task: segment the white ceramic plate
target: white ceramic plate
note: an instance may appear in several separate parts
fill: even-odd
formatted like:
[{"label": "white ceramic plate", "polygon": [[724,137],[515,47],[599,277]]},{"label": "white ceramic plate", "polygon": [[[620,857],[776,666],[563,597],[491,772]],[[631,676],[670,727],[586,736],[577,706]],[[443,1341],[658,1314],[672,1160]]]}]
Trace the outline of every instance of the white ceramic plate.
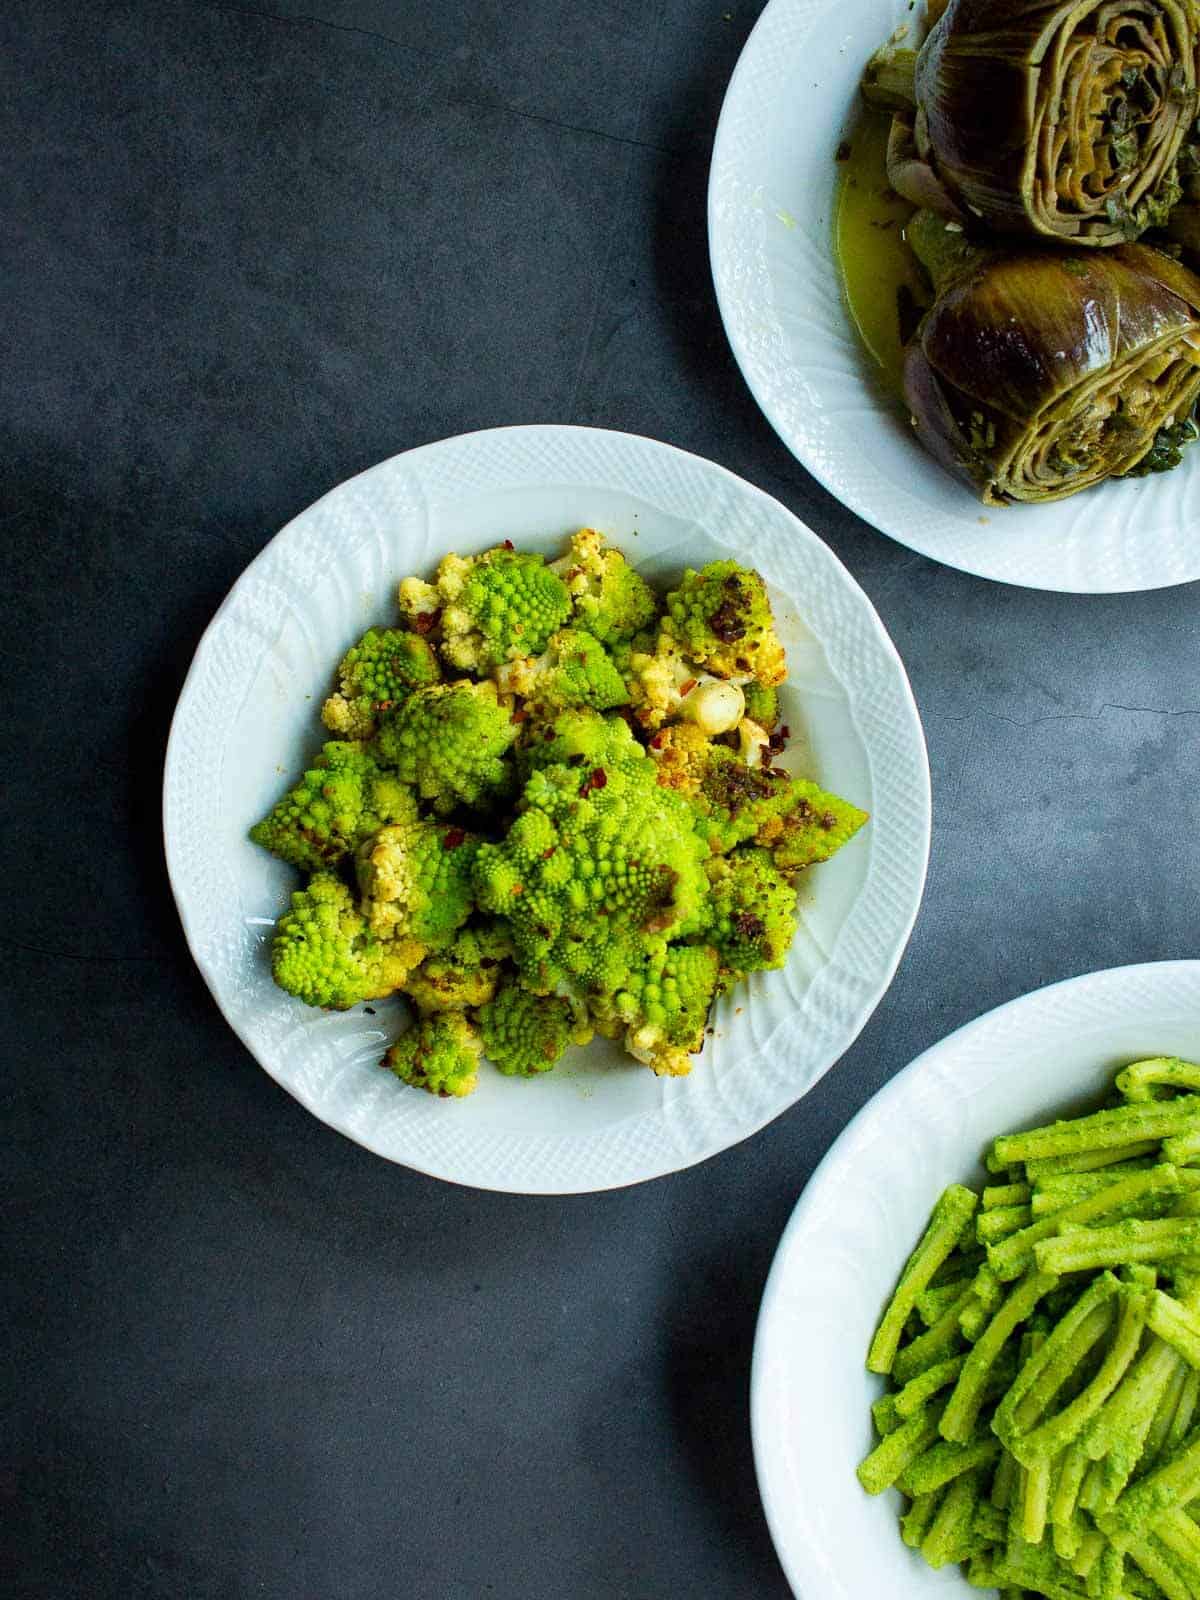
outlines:
[{"label": "white ceramic plate", "polygon": [[[921,728],[902,665],[870,603],[827,547],[778,503],[714,465],[649,440],[584,428],[524,427],[465,435],[398,456],[335,489],[279,533],[239,579],[200,644],[171,729],[163,812],[171,879],[191,949],[225,1016],[267,1071],[319,1117],[381,1155],[438,1176],[482,1187],[530,1192],[582,1191],[626,1184],[680,1168],[746,1137],[803,1095],[850,1044],[887,987],[911,929],[923,887],[929,832],[928,772]],[[341,1014],[315,1013],[273,987],[268,965],[269,936],[298,876],[247,840],[246,832],[323,742],[317,712],[340,654],[373,622],[393,618],[396,580],[430,570],[448,549],[471,554],[509,537],[524,547],[557,554],[567,534],[586,523],[610,533],[656,583],[713,558],[734,555],[761,568],[771,588],[791,666],[783,714],[799,738],[795,753],[824,783],[870,809],[872,822],[836,859],[808,876],[800,931],[784,971],[762,976],[715,1015],[716,1031],[688,1080],[661,1081],[602,1042],[571,1054],[549,1078],[532,1082],[504,1078],[487,1067],[472,1098],[449,1105],[402,1085],[377,1063],[408,1017],[399,1000]]]},{"label": "white ceramic plate", "polygon": [[989,578],[1048,590],[1108,592],[1155,588],[1200,578],[1200,459],[1162,476],[1106,485],[1061,503],[1038,507],[985,508],[920,449],[899,403],[881,389],[846,312],[831,247],[837,147],[857,116],[857,82],[867,57],[899,22],[912,20],[905,0],[771,0],[747,43],[728,90],[716,138],[709,189],[709,238],[715,285],[728,336],[750,388],[781,438],[810,472],[851,509],[894,539],[938,561]]},{"label": "white ceramic plate", "polygon": [[873,1444],[869,1408],[885,1384],[865,1371],[865,1354],[879,1315],[940,1191],[950,1182],[983,1183],[979,1155],[993,1135],[1096,1106],[1120,1064],[1160,1053],[1200,1059],[1200,961],[1127,966],[1086,975],[1023,996],[973,1021],[924,1053],[874,1097],[841,1135],[813,1176],[782,1237],[764,1294],[753,1356],[752,1421],[760,1492],[782,1565],[799,1600],[926,1600],[975,1595],[957,1568],[934,1572],[900,1541],[896,1492],[871,1499],[859,1488],[854,1469]]}]

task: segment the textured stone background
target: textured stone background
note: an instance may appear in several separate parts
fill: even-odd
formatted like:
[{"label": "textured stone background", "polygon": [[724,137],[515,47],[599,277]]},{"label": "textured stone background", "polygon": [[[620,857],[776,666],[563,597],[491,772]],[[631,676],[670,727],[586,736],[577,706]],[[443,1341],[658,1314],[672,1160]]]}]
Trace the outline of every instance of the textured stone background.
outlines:
[{"label": "textured stone background", "polygon": [[[774,439],[732,366],[710,291],[703,217],[707,162],[722,90],[760,6],[727,0],[284,0],[262,8],[213,0],[7,0],[0,14],[3,549],[5,782],[2,1054],[9,1082],[6,1329],[16,1348],[0,1471],[12,1596],[99,1600],[602,1600],[787,1596],[757,1503],[747,1427],[747,1374],[757,1303],[776,1239],[806,1178],[850,1115],[915,1053],[978,1012],[1034,986],[1103,965],[1195,954],[1200,646],[1195,587],[1128,597],[1075,598],[1004,589],[940,568],[877,536],[827,498]],[[934,777],[935,839],[926,904],[895,985],[855,1047],[807,1099],[752,1141],[691,1172],[632,1191],[565,1200],[476,1195],[388,1167],[314,1122],[259,1070],[218,1016],[186,954],[166,885],[158,818],[161,759],[170,713],[197,637],[230,582],[284,521],[336,482],[398,450],[468,428],[563,420],[649,433],[715,459],[780,497],[828,540],[872,596],[908,665],[927,728]]]}]

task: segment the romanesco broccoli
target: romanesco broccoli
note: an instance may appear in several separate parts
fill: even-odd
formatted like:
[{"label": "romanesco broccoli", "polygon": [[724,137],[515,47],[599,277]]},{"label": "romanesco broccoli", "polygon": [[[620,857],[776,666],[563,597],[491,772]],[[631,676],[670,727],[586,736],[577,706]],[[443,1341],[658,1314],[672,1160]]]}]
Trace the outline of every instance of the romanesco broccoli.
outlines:
[{"label": "romanesco broccoli", "polygon": [[363,914],[375,934],[414,940],[431,951],[444,949],[473,910],[471,874],[480,841],[459,827],[427,820],[383,828],[360,847],[356,862]]},{"label": "romanesco broccoli", "polygon": [[607,545],[599,531],[584,527],[573,536],[567,554],[551,564],[551,569],[563,577],[569,591],[574,615],[579,625],[606,644],[630,638],[657,618],[659,607],[656,595],[619,550]]},{"label": "romanesco broccoli", "polygon": [[652,948],[643,964],[628,973],[624,985],[609,996],[598,997],[591,1005],[599,1029],[613,1038],[623,1033],[625,1050],[661,1075],[682,1076],[691,1071],[691,1057],[702,1049],[707,1015],[717,987],[720,962],[716,949],[707,944],[675,945],[659,942]]},{"label": "romanesco broccoli", "polygon": [[551,1070],[571,1044],[586,1044],[593,1034],[580,1005],[559,994],[537,995],[517,982],[510,980],[500,986],[494,998],[480,1010],[479,1022],[485,1056],[505,1075],[531,1077]]},{"label": "romanesco broccoli", "polygon": [[278,921],[272,949],[272,973],[277,984],[310,1006],[342,1010],[361,1002],[389,995],[405,981],[409,968],[421,958],[421,948],[406,942],[381,939],[373,933],[354,904],[351,892],[335,873],[316,872],[307,887],[292,894],[290,908]]},{"label": "romanesco broccoli", "polygon": [[337,863],[363,839],[387,823],[409,821],[417,815],[415,795],[394,774],[383,771],[360,742],[329,741],[300,782],[250,832],[250,838],[294,866],[310,872]]},{"label": "romanesco broccoli", "polygon": [[562,629],[551,636],[544,654],[538,657],[519,657],[496,669],[494,676],[501,695],[519,695],[536,715],[567,708],[587,707],[602,711],[624,705],[629,698],[625,683],[600,641],[580,629]]},{"label": "romanesco broccoli", "polygon": [[499,703],[494,683],[473,683],[465,680],[418,690],[384,720],[374,746],[380,761],[395,768],[401,779],[413,785],[420,797],[444,815],[460,804],[470,807],[489,805],[509,788],[513,773],[504,758],[518,732],[510,711]]},{"label": "romanesco broccoli", "polygon": [[786,676],[785,651],[776,634],[766,589],[758,573],[730,560],[712,562],[698,571],[687,570],[679,587],[667,595],[663,630],[674,638],[683,654],[720,677],[746,680],[753,678],[765,686],[779,685]]},{"label": "romanesco broccoli", "polygon": [[477,1087],[477,1072],[481,1051],[481,1043],[477,1032],[459,1011],[448,1011],[418,1018],[413,1025],[387,1052],[382,1062],[405,1083],[443,1098],[463,1098]]},{"label": "romanesco broccoli", "polygon": [[560,765],[636,772],[646,779],[655,773],[643,746],[635,737],[627,722],[619,715],[604,716],[588,708],[561,712],[553,721],[528,724],[523,731],[522,743],[517,750],[518,768],[524,778],[532,771]]},{"label": "romanesco broccoli", "polygon": [[422,1012],[465,1009],[483,1006],[492,998],[513,948],[511,938],[504,923],[489,920],[463,926],[445,949],[430,955],[409,973],[404,984],[404,992]]},{"label": "romanesco broccoli", "polygon": [[440,650],[447,661],[460,670],[484,674],[517,655],[540,655],[550,636],[569,619],[571,604],[566,585],[539,555],[498,547],[472,559],[449,555],[439,564],[437,589],[442,601]]},{"label": "romanesco broccoli", "polygon": [[754,680],[744,685],[745,717],[753,722],[769,734],[774,730],[779,720],[780,712],[778,692],[774,686],[767,686]]},{"label": "romanesco broccoli", "polygon": [[706,935],[717,948],[724,969],[735,976],[752,971],[782,967],[795,931],[797,893],[793,881],[782,874],[768,851],[757,847],[744,847],[710,861],[708,870],[712,889],[713,918]]},{"label": "romanesco broccoli", "polygon": [[680,937],[701,927],[706,911],[708,887],[703,868],[706,847],[693,830],[694,815],[688,803],[656,785],[648,763],[608,769],[583,762],[550,766],[533,772],[524,789],[521,812],[500,844],[480,846],[474,884],[482,908],[510,919],[520,972],[531,988],[543,993],[565,986],[585,995],[614,990],[656,936]]},{"label": "romanesco broccoli", "polygon": [[777,814],[768,818],[758,832],[757,841],[771,849],[777,867],[783,871],[794,871],[829,859],[865,825],[869,814],[808,780],[796,778],[790,780],[789,805]]},{"label": "romanesco broccoli", "polygon": [[413,689],[440,681],[442,675],[436,651],[428,641],[417,634],[395,629],[371,629],[347,653],[338,667],[338,689],[324,703],[321,716],[327,728],[345,738],[369,739],[376,730],[378,716],[403,701]]},{"label": "romanesco broccoli", "polygon": [[830,856],[866,821],[866,814],[809,782],[778,768],[763,768],[758,760],[747,761],[725,745],[705,741],[696,730],[680,724],[661,731],[649,744],[661,785],[690,799],[698,814],[697,829],[714,853],[723,853],[749,840],[772,849],[779,870],[789,871]]}]

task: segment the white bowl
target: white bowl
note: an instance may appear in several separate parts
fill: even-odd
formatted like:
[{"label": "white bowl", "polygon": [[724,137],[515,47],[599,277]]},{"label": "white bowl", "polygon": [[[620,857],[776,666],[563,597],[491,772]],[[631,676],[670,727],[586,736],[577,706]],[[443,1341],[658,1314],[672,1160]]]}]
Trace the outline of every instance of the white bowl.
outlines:
[{"label": "white bowl", "polygon": [[810,1181],[782,1237],[764,1294],[754,1347],[751,1402],[755,1458],[762,1501],[781,1562],[799,1600],[922,1600],[977,1595],[956,1567],[935,1572],[900,1541],[896,1492],[869,1498],[856,1481],[855,1467],[872,1446],[870,1406],[885,1384],[865,1371],[866,1350],[881,1312],[942,1188],[953,1182],[982,1185],[981,1152],[995,1134],[1091,1108],[1109,1091],[1116,1069],[1131,1060],[1165,1053],[1200,1059],[1200,960],[1112,968],[1052,985],[1005,1004],[966,1025],[921,1055],[871,1100],[837,1140]]},{"label": "white bowl", "polygon": [[[869,601],[825,545],[778,503],[712,464],[646,439],[588,429],[524,426],[469,435],[407,452],[338,487],[278,534],[237,582],[199,645],[172,727],[165,777],[164,820],[170,875],[192,952],[227,1019],[267,1071],[316,1115],[379,1154],[440,1177],[484,1187],[529,1192],[571,1192],[622,1185],[681,1168],[749,1135],[800,1097],[851,1043],[890,982],[918,909],[928,853],[929,787],[923,736],[902,665]],[[309,1010],[273,986],[268,963],[270,933],[298,876],[248,841],[245,833],[323,743],[317,712],[341,653],[373,622],[393,618],[396,580],[431,570],[445,551],[476,552],[509,537],[525,548],[557,553],[570,531],[586,523],[603,528],[659,583],[710,559],[733,555],[762,569],[772,591],[791,666],[783,710],[797,737],[794,755],[823,782],[871,811],[871,823],[834,860],[806,876],[800,929],[785,969],[757,979],[714,1013],[716,1031],[687,1080],[661,1081],[604,1042],[570,1054],[552,1076],[532,1082],[506,1079],[487,1067],[472,1098],[450,1104],[405,1087],[377,1063],[408,1017],[400,1000],[335,1015]]]},{"label": "white bowl", "polygon": [[1200,578],[1200,449],[1174,472],[1107,485],[1050,506],[986,508],[918,446],[900,402],[882,390],[847,314],[833,254],[833,208],[838,170],[834,152],[857,116],[859,74],[870,54],[900,22],[912,22],[907,0],[771,0],[745,47],[727,92],[715,143],[709,189],[709,241],[715,285],[728,337],[747,382],[772,425],[802,464],[848,507],[894,539],[938,561],[989,578],[1047,590],[1109,592],[1156,588]]}]

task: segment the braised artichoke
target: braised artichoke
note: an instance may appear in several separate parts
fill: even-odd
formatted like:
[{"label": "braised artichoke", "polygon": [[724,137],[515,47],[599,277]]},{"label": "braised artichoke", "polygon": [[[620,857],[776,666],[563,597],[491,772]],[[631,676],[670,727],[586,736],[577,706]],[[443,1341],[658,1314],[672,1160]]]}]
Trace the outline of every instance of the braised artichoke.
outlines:
[{"label": "braised artichoke", "polygon": [[1132,240],[1148,227],[1160,224],[1179,195],[1175,164],[1200,102],[1200,15],[1195,0],[954,0],[924,42],[915,70],[917,145],[949,193],[985,226],[1006,234],[1049,236],[1079,245],[1108,246]]},{"label": "braised artichoke", "polygon": [[980,491],[985,504],[1063,499],[1112,476],[1175,465],[1200,392],[1200,279],[1172,258],[1144,245],[1121,245],[1100,254],[1042,249],[977,249],[931,213],[919,213],[906,230],[910,243],[931,272],[938,294],[905,353],[904,390],[919,439],[942,464]]}]

